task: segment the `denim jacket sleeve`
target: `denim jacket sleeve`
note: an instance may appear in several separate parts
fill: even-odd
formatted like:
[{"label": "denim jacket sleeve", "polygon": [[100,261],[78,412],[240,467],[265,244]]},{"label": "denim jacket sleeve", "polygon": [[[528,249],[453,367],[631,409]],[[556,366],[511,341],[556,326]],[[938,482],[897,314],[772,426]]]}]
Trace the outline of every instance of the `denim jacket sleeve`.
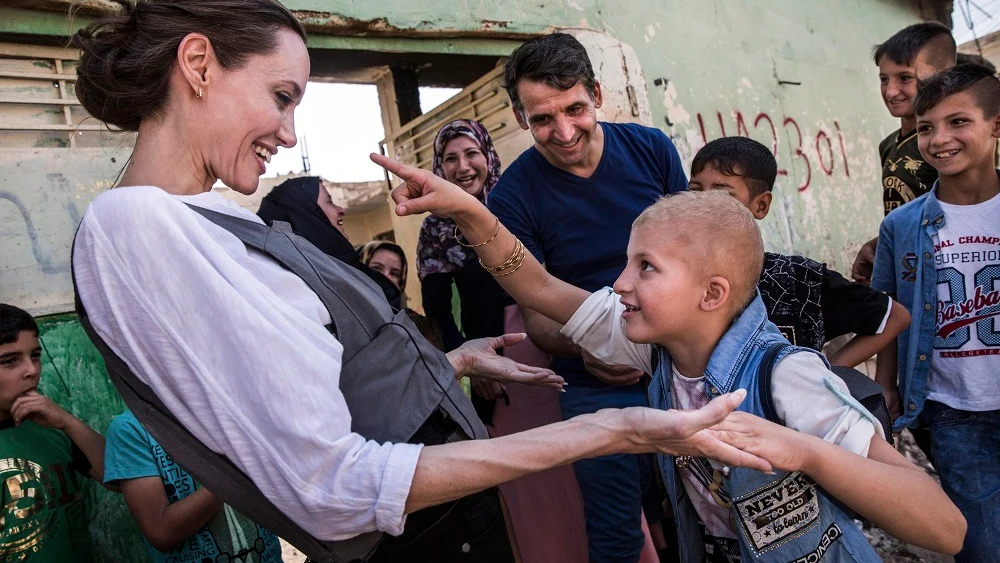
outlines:
[{"label": "denim jacket sleeve", "polygon": [[892,217],[887,217],[881,224],[878,241],[873,273],[871,283],[872,288],[893,295],[897,293],[897,275],[894,256],[894,233],[892,227],[894,223]]}]

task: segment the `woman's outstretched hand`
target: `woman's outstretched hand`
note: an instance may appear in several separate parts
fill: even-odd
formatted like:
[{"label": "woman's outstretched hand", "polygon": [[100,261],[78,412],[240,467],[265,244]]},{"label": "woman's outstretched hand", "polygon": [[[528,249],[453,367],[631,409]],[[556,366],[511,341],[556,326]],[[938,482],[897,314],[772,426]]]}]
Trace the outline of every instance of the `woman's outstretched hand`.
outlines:
[{"label": "woman's outstretched hand", "polygon": [[[775,452],[767,451],[756,451],[756,440],[739,431],[740,424],[725,424],[733,417],[738,417],[744,413],[732,412],[747,395],[744,389],[715,398],[701,409],[688,411],[670,410],[666,411],[642,407],[625,408],[620,411],[628,439],[636,448],[637,453],[653,451],[676,456],[684,455],[706,457],[730,466],[748,467],[766,472],[773,470],[770,458]],[[724,431],[716,430],[722,426]]]},{"label": "woman's outstretched hand", "polygon": [[398,216],[404,216],[426,212],[432,213],[440,217],[452,218],[461,211],[481,204],[473,197],[460,188],[426,170],[407,165],[383,155],[371,153],[370,157],[372,161],[403,180],[390,194],[397,206],[395,211]]},{"label": "woman's outstretched hand", "polygon": [[512,333],[496,337],[482,338],[468,341],[446,355],[455,368],[457,377],[471,375],[499,381],[521,383],[562,389],[565,383],[562,378],[549,369],[519,363],[497,354],[495,350],[516,344],[528,337],[523,333]]}]

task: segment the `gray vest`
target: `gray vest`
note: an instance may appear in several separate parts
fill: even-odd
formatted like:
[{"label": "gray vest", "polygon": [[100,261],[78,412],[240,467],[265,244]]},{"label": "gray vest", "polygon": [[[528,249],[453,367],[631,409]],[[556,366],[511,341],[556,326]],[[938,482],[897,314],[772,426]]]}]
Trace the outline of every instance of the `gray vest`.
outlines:
[{"label": "gray vest", "polygon": [[[234,235],[247,245],[268,255],[301,278],[316,293],[334,320],[329,328],[344,346],[340,385],[352,417],[352,431],[378,442],[409,442],[433,413],[441,410],[475,440],[489,437],[471,404],[455,380],[455,371],[445,355],[427,343],[404,311],[394,313],[376,284],[361,272],[329,256],[292,231],[287,223],[275,221],[272,227],[190,205],[193,210]],[[280,512],[232,462],[199,443],[167,410],[148,386],[144,385],[95,333],[79,299],[76,307],[84,327],[105,360],[112,381],[136,417],[178,464],[230,505],[289,542],[317,562],[339,563],[365,559],[373,553],[383,534],[374,531],[343,542],[319,542]]]}]

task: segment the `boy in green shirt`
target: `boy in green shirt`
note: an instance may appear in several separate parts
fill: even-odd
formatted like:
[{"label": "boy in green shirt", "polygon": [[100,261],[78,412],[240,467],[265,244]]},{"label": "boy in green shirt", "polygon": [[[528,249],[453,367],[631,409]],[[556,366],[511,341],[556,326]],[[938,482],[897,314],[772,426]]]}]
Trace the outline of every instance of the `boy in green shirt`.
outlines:
[{"label": "boy in green shirt", "polygon": [[37,392],[41,369],[41,352],[38,327],[31,315],[15,306],[0,303],[0,563],[59,563],[69,561],[87,563],[92,561],[85,508],[83,501],[81,475],[101,481],[103,476],[104,438],[80,420]]}]

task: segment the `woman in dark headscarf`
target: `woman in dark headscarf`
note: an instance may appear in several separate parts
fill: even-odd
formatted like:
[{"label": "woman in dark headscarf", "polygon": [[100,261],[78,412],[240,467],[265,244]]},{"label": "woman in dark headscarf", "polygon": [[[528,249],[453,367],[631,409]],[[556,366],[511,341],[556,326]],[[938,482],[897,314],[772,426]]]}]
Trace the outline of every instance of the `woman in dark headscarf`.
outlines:
[{"label": "woman in dark headscarf", "polygon": [[[424,312],[441,328],[446,349],[452,350],[466,340],[504,332],[504,307],[513,303],[492,277],[479,264],[474,251],[459,244],[455,237],[455,222],[449,219],[431,215],[423,221],[417,244],[417,271],[421,284]],[[433,173],[461,187],[484,203],[500,176],[500,162],[488,132],[478,121],[455,120],[442,127],[435,138],[432,165]],[[457,287],[461,305],[461,324],[463,335],[459,330],[452,312],[452,284]],[[477,393],[491,400],[498,395],[477,385]]]},{"label": "woman in dark headscarf", "polygon": [[300,177],[287,180],[274,188],[263,198],[257,215],[268,224],[276,220],[289,223],[294,232],[306,239],[325,253],[364,272],[379,285],[391,306],[400,308],[401,292],[390,279],[364,265],[343,231],[342,219],[345,211],[334,203],[319,177]]}]

